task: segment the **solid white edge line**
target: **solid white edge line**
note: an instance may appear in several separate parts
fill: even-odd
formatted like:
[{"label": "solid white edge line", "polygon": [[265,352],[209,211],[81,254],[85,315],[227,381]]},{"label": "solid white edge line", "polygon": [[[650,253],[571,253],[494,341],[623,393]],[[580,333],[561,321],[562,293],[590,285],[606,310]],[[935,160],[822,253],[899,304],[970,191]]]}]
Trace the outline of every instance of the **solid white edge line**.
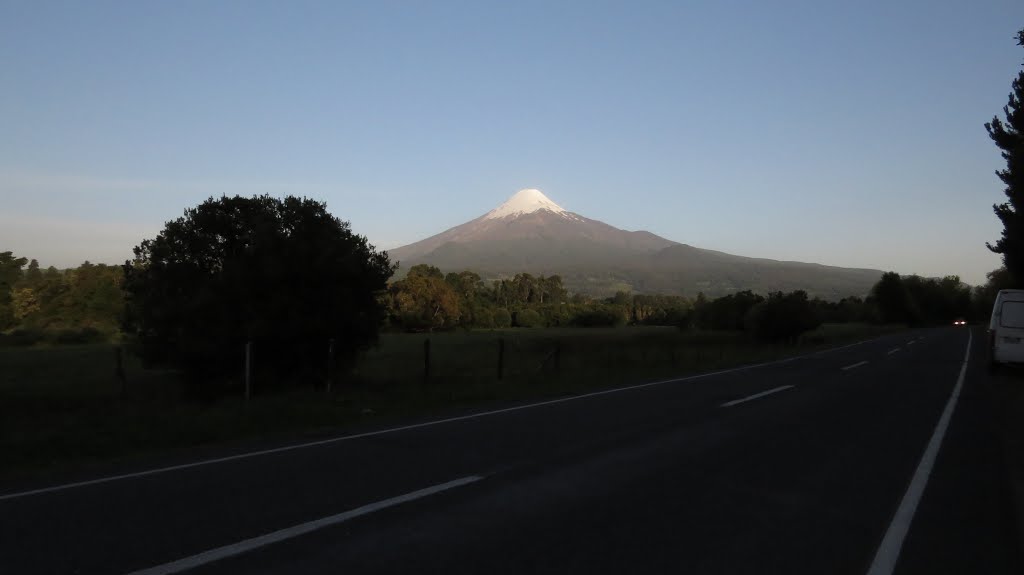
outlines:
[{"label": "solid white edge line", "polygon": [[445,491],[470,484],[482,480],[483,476],[469,476],[372,503],[344,512],[279,530],[231,544],[212,549],[174,561],[156,566],[135,571],[127,575],[167,575],[188,570],[216,561],[248,552],[261,547],[293,538],[387,508],[419,499]]},{"label": "solid white edge line", "polygon": [[764,391],[742,398],[721,404],[720,407],[726,408],[763,397],[772,394],[788,389],[794,388],[794,385],[784,385]]},{"label": "solid white edge line", "polygon": [[81,487],[187,469],[202,466],[273,454],[351,440],[404,431],[437,425],[478,418],[593,397],[672,383],[688,381],[789,362],[845,349],[874,341],[881,338],[873,338],[838,347],[822,350],[799,356],[678,378],[604,390],[517,406],[391,428],[260,450],[176,465],[156,468],[18,492],[0,495],[0,501],[48,493]]},{"label": "solid white edge line", "polygon": [[844,371],[856,368],[864,365],[868,363],[868,362],[869,361],[865,360],[840,368]]},{"label": "solid white edge line", "polygon": [[966,352],[956,384],[937,423],[933,433],[897,510],[875,555],[867,575],[889,575],[893,572],[918,505],[922,497],[963,386],[970,353],[973,334],[969,330],[969,335]]}]

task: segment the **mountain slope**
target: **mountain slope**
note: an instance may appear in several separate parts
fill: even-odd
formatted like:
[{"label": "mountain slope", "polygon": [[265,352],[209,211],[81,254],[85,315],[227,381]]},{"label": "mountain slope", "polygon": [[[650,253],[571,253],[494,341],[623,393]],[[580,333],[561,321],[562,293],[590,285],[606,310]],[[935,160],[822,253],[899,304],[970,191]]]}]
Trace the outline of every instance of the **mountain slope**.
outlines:
[{"label": "mountain slope", "polygon": [[803,289],[814,295],[834,299],[851,295],[864,296],[881,275],[879,270],[841,268],[814,264],[743,257],[677,243],[645,231],[626,231],[563,209],[537,190],[521,190],[499,207],[480,217],[418,242],[389,251],[392,260],[401,263],[400,274],[419,263],[434,265],[445,271],[473,270],[488,280],[524,272],[535,274],[560,274],[570,291],[606,296],[622,289],[641,293],[663,293],[695,295],[699,290],[712,297],[749,289],[760,292]]},{"label": "mountain slope", "polygon": [[550,241],[554,245],[564,242],[575,243],[580,242],[620,249],[630,252],[651,252],[678,244],[645,231],[629,232],[564,210],[552,202],[537,190],[521,190],[504,204],[480,217],[415,243],[389,251],[393,258],[402,261],[424,257],[448,243],[463,244],[474,244],[542,239]]}]

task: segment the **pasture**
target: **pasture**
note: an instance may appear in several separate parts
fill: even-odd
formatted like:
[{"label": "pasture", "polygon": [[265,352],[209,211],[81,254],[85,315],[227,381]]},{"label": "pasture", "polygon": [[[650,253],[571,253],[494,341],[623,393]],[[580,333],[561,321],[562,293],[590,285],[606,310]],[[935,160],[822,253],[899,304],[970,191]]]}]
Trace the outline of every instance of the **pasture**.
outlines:
[{"label": "pasture", "polygon": [[[753,343],[734,333],[685,332],[659,327],[520,329],[413,334],[384,333],[378,346],[365,355],[350,375],[337,379],[330,394],[321,385],[274,392],[254,387],[252,400],[244,401],[240,392],[211,402],[187,400],[176,372],[145,369],[131,355],[124,356],[125,388],[115,374],[115,346],[108,344],[0,348],[0,452],[4,453],[0,477],[47,474],[99,463],[124,462],[153,457],[170,457],[203,445],[224,449],[241,443],[258,444],[324,435],[348,428],[461,412],[494,404],[563,395],[756,363],[871,337],[899,328],[846,324],[825,326],[804,336],[797,346],[776,346]],[[426,349],[428,339],[430,359],[427,368]]]}]

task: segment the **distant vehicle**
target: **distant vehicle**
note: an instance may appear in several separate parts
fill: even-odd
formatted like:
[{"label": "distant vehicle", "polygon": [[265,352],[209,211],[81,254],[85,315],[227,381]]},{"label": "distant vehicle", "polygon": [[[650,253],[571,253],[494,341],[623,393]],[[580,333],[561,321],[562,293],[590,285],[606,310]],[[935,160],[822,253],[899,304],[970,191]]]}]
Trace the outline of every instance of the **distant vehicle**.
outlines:
[{"label": "distant vehicle", "polygon": [[958,326],[966,326],[967,324],[966,320],[962,318],[958,318],[953,321],[953,325]]},{"label": "distant vehicle", "polygon": [[988,331],[989,367],[993,370],[1004,364],[1015,363],[1024,363],[1024,289],[1006,289],[998,291],[993,308]]}]

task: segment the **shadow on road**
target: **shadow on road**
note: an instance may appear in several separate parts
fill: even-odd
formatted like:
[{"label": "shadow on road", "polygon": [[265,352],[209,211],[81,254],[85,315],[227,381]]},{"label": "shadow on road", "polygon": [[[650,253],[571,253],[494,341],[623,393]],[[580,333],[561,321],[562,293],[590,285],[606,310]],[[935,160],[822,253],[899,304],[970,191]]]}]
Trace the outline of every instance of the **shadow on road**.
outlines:
[{"label": "shadow on road", "polygon": [[1017,540],[1018,548],[1024,555],[1024,366],[1002,366],[988,377],[986,395],[990,396],[996,413],[1008,479],[1010,483],[1017,526]]}]

